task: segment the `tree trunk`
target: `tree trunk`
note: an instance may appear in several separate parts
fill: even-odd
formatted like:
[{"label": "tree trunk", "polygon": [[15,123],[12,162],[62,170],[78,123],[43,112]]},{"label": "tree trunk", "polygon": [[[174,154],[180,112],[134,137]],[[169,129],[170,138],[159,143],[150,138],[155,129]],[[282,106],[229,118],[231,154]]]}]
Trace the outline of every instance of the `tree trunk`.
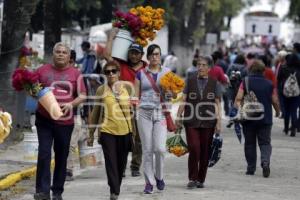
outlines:
[{"label": "tree trunk", "polygon": [[193,36],[195,31],[199,28],[200,28],[200,24],[203,11],[204,13],[205,11],[205,6],[204,8],[205,2],[205,0],[194,0],[189,19],[188,24],[187,30],[186,30],[184,35],[182,35],[185,39],[185,46],[188,46],[193,47],[193,46],[195,42]]},{"label": "tree trunk", "polygon": [[61,41],[61,20],[62,0],[45,0],[44,3],[44,54],[44,58],[46,62],[51,62],[52,60],[52,53],[54,45],[58,42]]},{"label": "tree trunk", "polygon": [[[24,39],[25,34],[28,29],[30,25],[30,21],[31,17],[35,11],[36,5],[39,0],[4,0],[4,14],[2,42],[0,61],[0,106],[12,114],[14,126],[16,123],[15,119],[18,111],[16,109],[16,93],[11,85],[11,77],[13,72],[17,66],[18,62],[19,52],[23,45]],[[10,134],[10,138],[16,138],[16,132],[14,131]]]},{"label": "tree trunk", "polygon": [[185,27],[184,26],[184,17],[182,17],[184,14],[183,8],[184,6],[184,1],[172,0],[170,4],[170,5],[173,9],[174,16],[175,18],[173,22],[169,22],[172,23],[172,26],[169,26],[169,49],[173,49],[177,46],[181,46],[183,43],[182,37],[181,37],[184,32]]},{"label": "tree trunk", "polygon": [[101,12],[100,23],[106,23],[111,22],[112,19],[113,5],[114,2],[111,2],[111,0],[101,0],[102,5],[101,8]]}]

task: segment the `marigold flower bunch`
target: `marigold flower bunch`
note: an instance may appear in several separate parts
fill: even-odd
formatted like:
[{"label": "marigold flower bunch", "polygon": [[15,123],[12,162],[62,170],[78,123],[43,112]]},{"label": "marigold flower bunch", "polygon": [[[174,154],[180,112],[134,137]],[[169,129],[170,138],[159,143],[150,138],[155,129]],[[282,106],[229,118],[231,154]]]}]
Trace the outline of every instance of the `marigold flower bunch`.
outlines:
[{"label": "marigold flower bunch", "polygon": [[148,44],[148,40],[153,41],[156,36],[156,32],[161,29],[164,25],[164,21],[163,16],[165,12],[165,10],[161,8],[159,8],[155,9],[150,6],[142,7],[144,6],[138,6],[138,7],[130,9],[130,11],[129,12],[137,16],[141,19],[142,23],[142,25],[140,29],[136,38],[136,42],[140,44],[142,46],[147,46]]},{"label": "marigold flower bunch", "polygon": [[176,94],[180,93],[184,88],[185,84],[184,80],[180,77],[172,72],[168,72],[160,79],[160,83],[161,87],[165,90],[168,90]]},{"label": "marigold flower bunch", "polygon": [[182,140],[181,133],[182,129],[178,129],[175,133],[175,136],[169,138],[166,143],[168,151],[168,152],[173,154],[177,156],[178,157],[185,155],[187,152],[188,154],[188,149],[186,144],[183,139]]}]

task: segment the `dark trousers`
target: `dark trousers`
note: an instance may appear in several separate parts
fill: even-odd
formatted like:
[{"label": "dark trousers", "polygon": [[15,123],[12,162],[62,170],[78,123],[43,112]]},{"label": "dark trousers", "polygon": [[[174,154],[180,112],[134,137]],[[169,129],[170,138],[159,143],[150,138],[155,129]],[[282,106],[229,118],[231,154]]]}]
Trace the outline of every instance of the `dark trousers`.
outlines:
[{"label": "dark trousers", "polygon": [[[138,131],[135,136],[134,141],[135,141],[134,146],[132,150],[132,157],[131,164],[130,166],[131,170],[135,170],[139,171],[142,161],[142,147],[140,137]],[[137,128],[137,125],[136,126]]]},{"label": "dark trousers", "polygon": [[245,139],[244,149],[245,153],[245,157],[247,162],[247,170],[250,171],[255,172],[256,168],[257,157],[256,144],[256,139],[261,152],[261,166],[263,163],[269,165],[270,163],[270,159],[272,151],[271,140],[271,131],[272,125],[243,124],[243,131]]},{"label": "dark trousers", "polygon": [[297,97],[289,97],[291,98],[284,97],[283,100],[284,105],[285,109],[284,126],[285,131],[289,130],[290,119],[291,119],[292,129],[296,129],[297,125],[297,110],[299,106],[300,97],[299,96]]},{"label": "dark trousers", "polygon": [[68,157],[71,136],[73,129],[74,125],[62,125],[56,124],[51,120],[44,117],[37,113],[36,116],[36,123],[39,144],[38,151],[37,173],[36,178],[36,193],[50,193],[51,175],[50,169],[51,159],[51,154],[52,144],[54,144],[55,161],[55,165],[52,184],[51,191],[52,189],[53,194],[62,194],[64,190],[64,186],[66,174],[67,157]]},{"label": "dark trousers", "polygon": [[120,190],[122,179],[122,175],[125,169],[127,162],[128,153],[131,148],[132,143],[131,139],[132,135],[130,134],[122,136],[118,136],[107,133],[101,133],[100,142],[101,143],[104,155],[105,162],[105,166],[108,180],[108,184],[110,188],[110,193],[112,194],[113,193],[118,195],[120,194]]},{"label": "dark trousers", "polygon": [[228,116],[229,115],[230,103],[229,99],[227,94],[226,93],[224,94],[223,95],[224,109],[225,115]]},{"label": "dark trousers", "polygon": [[300,129],[300,103],[299,101],[298,110],[298,114],[297,127],[299,131]]},{"label": "dark trousers", "polygon": [[285,115],[285,110],[284,101],[284,97],[281,91],[278,90],[277,93],[278,91],[278,97],[281,111],[283,118]]},{"label": "dark trousers", "polygon": [[209,154],[214,132],[214,128],[193,128],[185,126],[186,131],[187,141],[189,153],[188,162],[188,174],[189,180],[198,181],[202,183],[206,182],[205,181],[208,166]]}]

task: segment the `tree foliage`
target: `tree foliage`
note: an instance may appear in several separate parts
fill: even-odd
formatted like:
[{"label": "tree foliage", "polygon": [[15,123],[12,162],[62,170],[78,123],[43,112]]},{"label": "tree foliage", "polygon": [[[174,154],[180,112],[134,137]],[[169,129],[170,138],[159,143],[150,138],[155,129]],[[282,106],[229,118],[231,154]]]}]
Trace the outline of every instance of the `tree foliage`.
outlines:
[{"label": "tree foliage", "polygon": [[[16,122],[17,110],[16,92],[12,89],[11,82],[11,77],[14,70],[17,67],[19,54],[24,42],[25,34],[30,26],[30,20],[32,15],[35,11],[36,5],[38,0],[4,0],[4,16],[2,38],[2,42],[0,60],[0,96],[6,98],[1,98],[0,106],[12,114],[13,116],[14,125],[19,122]],[[10,136],[11,137],[16,137],[14,130]]]},{"label": "tree foliage", "polygon": [[[105,23],[110,21],[112,17],[112,4],[110,0],[63,0],[61,9],[59,11],[61,14],[61,19],[62,27],[66,27],[66,28],[74,26],[75,24],[79,24],[84,29],[84,25],[89,26],[94,25],[98,23]],[[46,0],[37,0],[39,1],[36,12],[32,17],[31,21],[31,25],[34,32],[44,29],[43,23],[44,11],[43,5]],[[84,20],[85,16],[87,18],[86,25]]]},{"label": "tree foliage", "polygon": [[289,16],[287,17],[291,19],[296,23],[300,23],[300,1],[298,0],[290,0],[290,4],[289,11],[287,16]]}]

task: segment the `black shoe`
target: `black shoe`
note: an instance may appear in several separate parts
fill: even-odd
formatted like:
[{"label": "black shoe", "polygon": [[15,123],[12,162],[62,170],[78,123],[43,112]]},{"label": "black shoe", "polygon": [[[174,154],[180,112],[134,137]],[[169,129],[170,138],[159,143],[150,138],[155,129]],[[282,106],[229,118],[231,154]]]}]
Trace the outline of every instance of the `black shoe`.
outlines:
[{"label": "black shoe", "polygon": [[204,188],[204,183],[203,183],[199,181],[197,181],[197,188]]},{"label": "black shoe", "polygon": [[34,200],[50,200],[50,194],[42,193],[35,193],[34,196]]},{"label": "black shoe", "polygon": [[288,135],[288,131],[289,130],[285,129],[282,131],[286,134],[284,135]]},{"label": "black shoe", "polygon": [[123,178],[127,177],[126,176],[125,172],[123,172],[122,177]]},{"label": "black shoe", "polygon": [[118,199],[118,195],[113,193],[110,195],[110,200],[117,200]]},{"label": "black shoe", "polygon": [[187,183],[187,188],[189,189],[193,189],[197,188],[197,181],[191,181],[193,180],[189,181],[188,185]]},{"label": "black shoe", "polygon": [[256,172],[252,171],[247,170],[245,174],[248,175],[254,175],[255,173]]},{"label": "black shoe", "polygon": [[74,177],[72,176],[67,175],[65,180],[68,181],[73,181],[74,179]]},{"label": "black shoe", "polygon": [[66,175],[66,179],[64,180],[69,181],[73,181],[74,179],[72,170],[67,169]]},{"label": "black shoe", "polygon": [[296,129],[292,129],[291,132],[290,136],[293,137],[295,137],[296,133]]},{"label": "black shoe", "polygon": [[263,177],[268,178],[270,175],[270,169],[269,165],[266,164],[262,166],[263,173]]},{"label": "black shoe", "polygon": [[140,172],[137,170],[132,170],[131,172],[131,176],[134,177],[136,177],[141,176]]},{"label": "black shoe", "polygon": [[52,196],[52,200],[63,200],[63,199],[61,195],[62,194],[53,194]]}]

